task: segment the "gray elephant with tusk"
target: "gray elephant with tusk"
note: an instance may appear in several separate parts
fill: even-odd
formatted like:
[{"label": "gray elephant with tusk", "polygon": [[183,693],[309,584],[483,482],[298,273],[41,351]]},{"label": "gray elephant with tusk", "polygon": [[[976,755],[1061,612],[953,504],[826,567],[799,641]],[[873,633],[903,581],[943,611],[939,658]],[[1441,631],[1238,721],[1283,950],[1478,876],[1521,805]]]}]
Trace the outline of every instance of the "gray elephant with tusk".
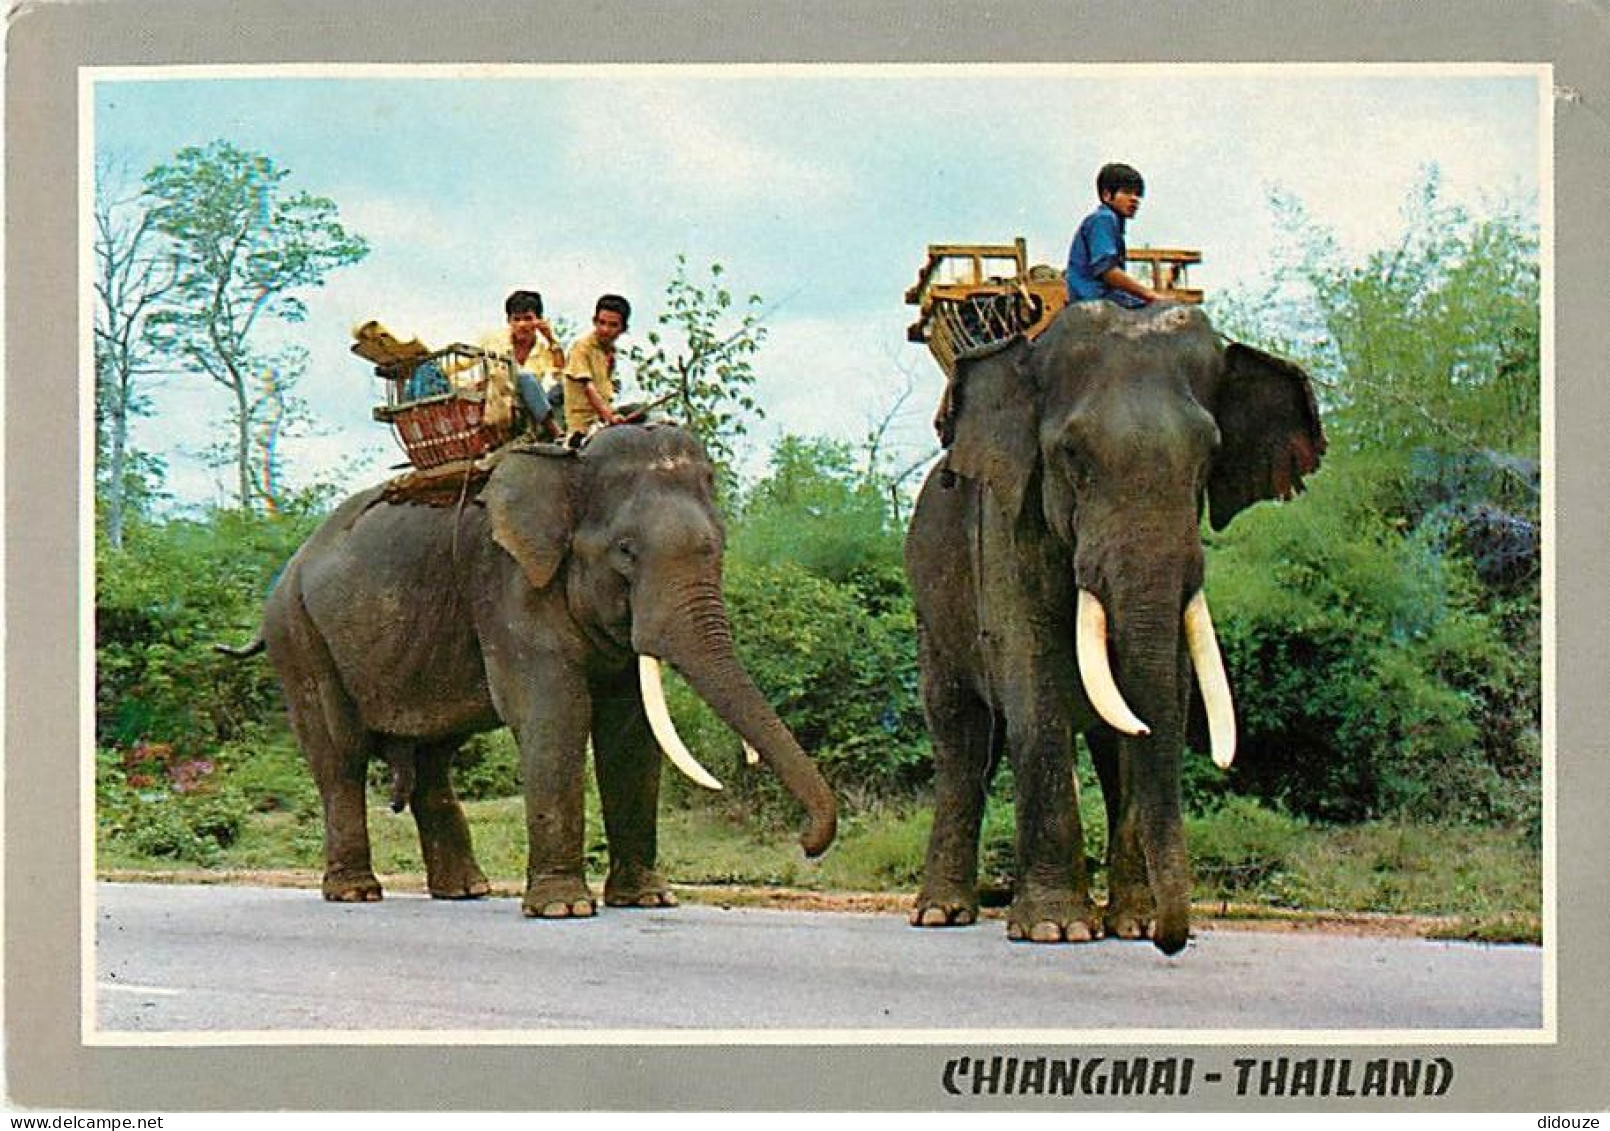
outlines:
[{"label": "gray elephant with tusk", "polygon": [[[1178,952],[1188,941],[1191,881],[1183,833],[1180,766],[1194,690],[1201,693],[1214,762],[1226,768],[1234,757],[1235,713],[1203,586],[1202,509],[1216,530],[1259,499],[1289,498],[1316,468],[1326,445],[1310,381],[1295,365],[1242,345],[1224,342],[1196,307],[1161,305],[1131,312],[1108,303],[1072,304],[1032,343],[1019,337],[962,359],[951,389],[953,443],[922,489],[907,538],[906,559],[917,610],[924,705],[934,744],[937,801],[922,884],[910,921],[917,927],[963,925],[976,921],[980,825],[988,783],[1001,757],[1010,757],[1016,791],[1016,875],[1007,929],[1012,938],[1046,942],[1085,941],[1099,936],[1150,937],[1164,953]],[[1108,818],[1109,899],[1103,914],[1091,904],[1075,790],[1075,736],[1082,733],[1092,753]]]},{"label": "gray elephant with tusk", "polygon": [[544,445],[504,449],[484,486],[454,507],[392,501],[381,487],[347,499],[293,557],[267,600],[259,641],[233,654],[266,650],[281,681],[291,722],[322,796],[325,825],[325,899],[360,902],[382,898],[371,864],[365,805],[366,763],[377,755],[391,765],[393,806],[413,809],[432,896],[471,899],[490,890],[472,852],[468,824],[448,777],[452,756],[468,735],[507,724],[518,746],[530,846],[523,909],[531,917],[589,916],[596,905],[584,875],[583,799],[586,752],[591,740],[609,853],[604,899],[610,906],[669,906],[676,902],[656,866],[660,749],[701,786],[721,788],[678,739],[666,707],[659,672],[668,662],[781,778],[806,813],[801,845],[813,857],[826,850],[836,834],[836,802],[830,788],[738,662],[721,591],[723,528],[712,501],[712,469],[698,441],[677,426],[654,424],[606,428],[578,453]]}]

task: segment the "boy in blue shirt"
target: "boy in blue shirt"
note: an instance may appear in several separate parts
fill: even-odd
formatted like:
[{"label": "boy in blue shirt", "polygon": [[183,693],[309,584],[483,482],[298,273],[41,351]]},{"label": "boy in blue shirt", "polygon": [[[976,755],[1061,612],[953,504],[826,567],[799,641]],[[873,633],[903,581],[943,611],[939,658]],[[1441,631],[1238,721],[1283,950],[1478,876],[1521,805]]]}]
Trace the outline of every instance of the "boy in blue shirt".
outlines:
[{"label": "boy in blue shirt", "polygon": [[1125,307],[1136,308],[1158,301],[1162,296],[1124,271],[1127,250],[1124,235],[1126,222],[1135,216],[1144,193],[1144,182],[1139,172],[1127,165],[1114,163],[1103,166],[1097,175],[1097,190],[1101,205],[1083,220],[1071,244],[1065,277],[1069,303],[1104,299]]}]

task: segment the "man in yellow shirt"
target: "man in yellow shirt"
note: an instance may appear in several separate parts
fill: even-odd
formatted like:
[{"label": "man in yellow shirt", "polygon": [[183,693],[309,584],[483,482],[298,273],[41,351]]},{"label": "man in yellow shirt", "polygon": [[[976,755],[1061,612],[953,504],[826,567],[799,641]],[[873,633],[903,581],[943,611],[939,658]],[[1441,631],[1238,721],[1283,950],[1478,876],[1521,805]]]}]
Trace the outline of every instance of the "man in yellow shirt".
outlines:
[{"label": "man in yellow shirt", "polygon": [[528,290],[515,290],[505,300],[506,326],[484,336],[479,344],[483,349],[511,357],[515,363],[518,392],[534,423],[540,428],[551,412],[544,378],[564,366],[564,352],[547,321],[543,317],[543,301],[539,292]]},{"label": "man in yellow shirt", "polygon": [[623,296],[607,294],[600,297],[595,305],[592,332],[575,342],[568,355],[563,374],[565,422],[573,444],[598,427],[622,422],[623,418],[614,412],[616,341],[628,328],[631,306]]}]

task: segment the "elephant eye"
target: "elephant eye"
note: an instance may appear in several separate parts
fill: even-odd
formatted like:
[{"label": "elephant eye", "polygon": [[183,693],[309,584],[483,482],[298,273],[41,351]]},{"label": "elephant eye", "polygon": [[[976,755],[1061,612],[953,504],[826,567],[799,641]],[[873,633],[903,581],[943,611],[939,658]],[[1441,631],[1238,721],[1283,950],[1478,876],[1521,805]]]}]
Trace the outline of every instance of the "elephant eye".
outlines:
[{"label": "elephant eye", "polygon": [[1089,461],[1079,456],[1074,456],[1071,461],[1071,480],[1074,487],[1081,490],[1089,486],[1094,478],[1094,470]]},{"label": "elephant eye", "polygon": [[614,548],[616,553],[629,562],[635,562],[636,558],[635,548],[631,540],[627,538],[621,538],[615,543]]}]

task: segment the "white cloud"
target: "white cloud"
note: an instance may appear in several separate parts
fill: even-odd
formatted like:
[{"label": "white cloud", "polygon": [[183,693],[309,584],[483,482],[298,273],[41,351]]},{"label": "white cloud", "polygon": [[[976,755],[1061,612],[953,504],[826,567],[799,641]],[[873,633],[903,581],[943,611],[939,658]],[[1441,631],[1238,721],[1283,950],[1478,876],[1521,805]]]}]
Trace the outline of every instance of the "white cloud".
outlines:
[{"label": "white cloud", "polygon": [[747,474],[758,474],[774,441],[784,433],[818,436],[849,442],[859,450],[870,433],[888,420],[883,444],[897,462],[910,462],[934,447],[930,422],[945,379],[924,348],[903,346],[902,326],[887,316],[780,319],[769,324],[769,332],[757,362],[756,395],[765,412],[764,420],[751,429],[752,457],[742,468]]},{"label": "white cloud", "polygon": [[[1260,276],[1280,235],[1266,205],[1270,186],[1287,187],[1352,250],[1381,247],[1401,234],[1400,206],[1428,159],[1437,161],[1451,197],[1465,201],[1537,187],[1536,99],[1517,84],[1284,73],[1207,73],[1193,69],[1009,74],[963,67],[951,78],[752,78],[646,72],[534,84],[447,84],[387,96],[406,108],[410,144],[466,154],[461,166],[387,166],[352,146],[338,106],[327,117],[288,114],[267,86],[227,120],[256,123],[277,147],[302,142],[286,159],[340,202],[343,223],[371,241],[371,256],[308,293],[309,321],[283,331],[311,351],[301,393],[334,435],[287,446],[295,461],[321,467],[391,441],[368,413],[380,390],[364,364],[346,352],[353,324],[372,318],[433,345],[474,338],[502,321],[501,300],[511,287],[536,286],[555,315],[584,330],[597,294],[615,290],[632,298],[636,341],[653,325],[675,253],[724,264],[735,291],[759,290],[772,302],[757,391],[768,415],[750,435],[757,464],[779,431],[825,435],[858,443],[911,379],[915,388],[897,425],[898,442],[917,455],[933,445],[927,423],[943,382],[937,366],[903,337],[911,312],[899,302],[928,242],[1028,238],[1031,261],[1061,265],[1074,226],[1093,203],[1093,172],[1104,160],[1130,160],[1146,174],[1150,192],[1130,242],[1202,247],[1207,258],[1194,280],[1212,291]],[[198,446],[215,435],[225,413],[199,379],[165,400],[142,434],[153,447]],[[216,96],[125,120],[158,153],[237,91],[221,83]],[[504,172],[505,143],[526,135],[544,146]],[[132,84],[119,95],[132,107],[163,93]],[[211,472],[183,473],[203,498],[215,492]]]},{"label": "white cloud", "polygon": [[745,79],[696,86],[685,80],[647,78],[612,86],[607,99],[598,97],[598,90],[586,83],[565,91],[575,125],[562,145],[566,162],[575,169],[593,169],[601,162],[618,168],[621,192],[645,193],[649,199],[672,207],[689,201],[702,206],[726,207],[743,198],[771,208],[781,201],[812,201],[817,207],[847,195],[852,186],[851,172],[828,161],[786,147],[786,133],[757,130],[743,118]]}]

